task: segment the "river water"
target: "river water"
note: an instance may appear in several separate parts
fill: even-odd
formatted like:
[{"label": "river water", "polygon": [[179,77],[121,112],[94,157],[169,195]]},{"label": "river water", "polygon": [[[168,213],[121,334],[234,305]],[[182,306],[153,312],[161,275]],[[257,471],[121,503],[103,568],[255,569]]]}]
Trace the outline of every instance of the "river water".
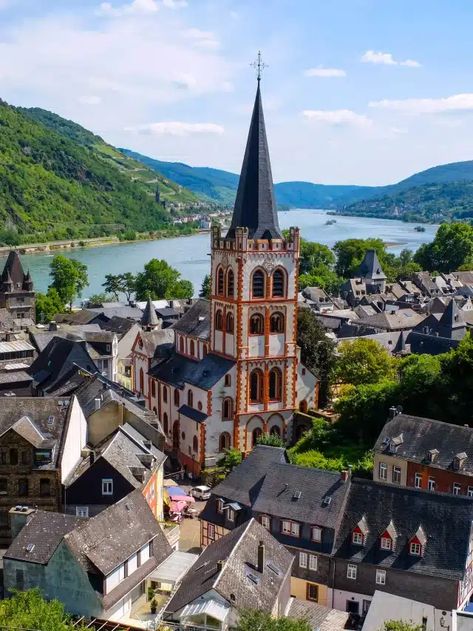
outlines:
[{"label": "river water", "polygon": [[[81,248],[63,251],[64,256],[75,258],[88,266],[89,286],[83,293],[83,298],[103,291],[102,284],[106,273],[116,274],[126,272],[137,273],[152,258],[164,259],[171,265],[179,270],[184,278],[192,281],[197,295],[203,278],[210,268],[210,234],[199,234],[198,235],[153,241],[143,241],[92,248]],[[326,221],[335,218],[320,210],[292,210],[279,213],[280,227],[285,228],[292,226],[299,226],[303,238],[332,246],[336,241],[352,238],[379,237],[389,244],[390,251],[398,253],[404,248],[415,250],[423,243],[430,241],[434,238],[438,225],[425,225],[425,232],[416,232],[414,224],[399,221],[370,218],[337,216],[334,224],[326,226]],[[45,253],[22,255],[23,266],[30,271],[37,291],[44,292],[49,284],[49,267],[53,254]],[[5,262],[0,260],[0,267]]]}]

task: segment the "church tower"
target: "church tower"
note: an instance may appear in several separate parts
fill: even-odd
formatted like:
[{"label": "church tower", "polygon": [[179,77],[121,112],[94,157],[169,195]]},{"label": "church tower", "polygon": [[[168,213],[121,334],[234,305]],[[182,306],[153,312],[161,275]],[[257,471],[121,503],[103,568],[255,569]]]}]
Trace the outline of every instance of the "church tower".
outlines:
[{"label": "church tower", "polygon": [[210,351],[236,361],[235,382],[232,386],[233,445],[245,452],[251,450],[261,433],[275,433],[284,438],[288,437],[289,421],[298,405],[297,392],[299,361],[296,341],[297,321],[298,266],[300,246],[299,231],[293,227],[284,236],[279,227],[261,97],[260,78],[258,74],[258,84],[248,137],[231,224],[224,236],[220,227],[212,228],[211,242],[212,270]]}]

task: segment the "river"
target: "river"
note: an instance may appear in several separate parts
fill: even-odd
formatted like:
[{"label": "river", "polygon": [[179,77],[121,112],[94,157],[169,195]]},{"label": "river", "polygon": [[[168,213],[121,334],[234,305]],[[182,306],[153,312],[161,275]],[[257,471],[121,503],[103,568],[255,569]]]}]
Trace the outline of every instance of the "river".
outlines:
[{"label": "river", "polygon": [[[83,298],[103,291],[102,284],[106,273],[119,274],[127,271],[134,273],[142,270],[145,263],[152,258],[164,259],[181,272],[183,278],[191,280],[197,294],[203,278],[210,268],[210,234],[199,234],[190,236],[152,241],[142,241],[91,248],[81,248],[63,251],[64,256],[75,258],[88,266],[89,286],[83,293]],[[423,243],[430,241],[434,238],[438,225],[425,225],[425,232],[415,232],[415,224],[394,220],[344,216],[337,216],[334,224],[326,226],[326,221],[334,218],[322,210],[292,210],[279,213],[280,227],[285,228],[292,226],[299,226],[303,238],[333,246],[336,241],[351,238],[379,237],[389,244],[390,251],[398,253],[404,248],[415,250]],[[36,290],[44,293],[49,283],[49,266],[53,254],[45,253],[22,255],[22,261],[25,268],[30,270]]]}]

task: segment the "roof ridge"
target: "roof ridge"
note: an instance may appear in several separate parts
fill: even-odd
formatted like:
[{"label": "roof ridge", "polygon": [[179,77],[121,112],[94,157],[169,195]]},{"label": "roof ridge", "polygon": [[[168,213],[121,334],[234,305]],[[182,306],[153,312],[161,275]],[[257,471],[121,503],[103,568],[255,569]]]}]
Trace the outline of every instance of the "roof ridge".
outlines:
[{"label": "roof ridge", "polygon": [[[245,527],[240,533],[237,541],[235,545],[232,549],[230,554],[225,560],[225,565],[219,573],[213,585],[213,588],[218,591],[217,586],[229,560],[236,552],[241,543],[249,528],[256,520],[252,517],[245,525]],[[223,597],[223,596],[219,591],[218,593]]]}]

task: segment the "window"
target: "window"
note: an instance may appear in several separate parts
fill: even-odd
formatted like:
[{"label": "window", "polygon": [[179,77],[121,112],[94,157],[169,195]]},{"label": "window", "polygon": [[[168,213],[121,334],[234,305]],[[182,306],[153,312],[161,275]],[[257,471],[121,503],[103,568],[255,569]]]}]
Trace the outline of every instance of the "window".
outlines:
[{"label": "window", "polygon": [[275,313],[271,315],[270,320],[270,332],[273,333],[283,333],[284,331],[284,316],[280,313]]},{"label": "window", "polygon": [[231,375],[227,374],[225,377],[224,383],[225,387],[227,387],[231,386]]},{"label": "window", "polygon": [[259,428],[255,428],[252,433],[252,445],[254,448],[257,444],[259,439],[262,435],[262,429],[258,427]]},{"label": "window", "polygon": [[315,584],[311,583],[307,583],[306,596],[307,600],[310,601],[314,602],[318,602],[318,586]]},{"label": "window", "polygon": [[269,374],[269,396],[270,400],[280,401],[282,397],[282,376],[281,372],[279,368],[272,368]]},{"label": "window", "polygon": [[347,567],[347,578],[352,580],[356,580],[357,576],[357,566],[354,564],[348,564]]},{"label": "window", "polygon": [[7,494],[8,490],[8,483],[7,478],[0,478],[0,494],[4,495]]},{"label": "window", "polygon": [[461,490],[461,485],[457,483],[454,483],[452,489],[454,495],[459,495]]},{"label": "window", "polygon": [[308,566],[308,556],[306,552],[299,552],[299,567],[306,569]]},{"label": "window", "polygon": [[400,484],[401,482],[401,471],[400,467],[394,466],[393,465],[392,476],[392,483],[395,484]]},{"label": "window", "polygon": [[102,495],[113,495],[113,480],[111,479],[102,479]]},{"label": "window", "polygon": [[319,526],[316,526],[312,527],[311,532],[312,541],[317,542],[321,542],[322,534],[322,530]]},{"label": "window", "polygon": [[233,415],[232,412],[232,399],[230,398],[225,398],[223,402],[222,411],[222,416],[223,420],[231,420]]},{"label": "window", "polygon": [[379,465],[379,479],[382,480],[387,480],[387,467],[386,463],[382,462],[380,462]]},{"label": "window", "polygon": [[281,435],[281,431],[279,426],[275,425],[273,425],[270,430],[270,435],[280,437]]},{"label": "window", "polygon": [[215,314],[215,329],[220,331],[223,330],[223,316],[222,312],[219,308]]},{"label": "window", "polygon": [[265,273],[261,270],[257,270],[253,273],[252,282],[252,294],[253,298],[265,298]]},{"label": "window", "polygon": [[422,476],[420,473],[416,473],[414,482],[415,488],[419,488],[418,489],[422,488]]},{"label": "window", "polygon": [[166,412],[164,412],[163,415],[163,429],[165,434],[169,433],[168,432],[168,416]]},{"label": "window", "polygon": [[379,585],[385,585],[386,583],[386,571],[384,570],[377,569],[376,572],[376,584]]},{"label": "window", "polygon": [[299,537],[300,529],[300,525],[299,523],[288,520],[283,520],[281,530],[282,534],[286,534],[295,537]]},{"label": "window", "polygon": [[428,482],[428,490],[432,492],[435,491],[436,485],[435,480],[433,477],[429,477]]},{"label": "window", "polygon": [[163,402],[166,403],[167,403],[168,397],[167,387],[163,386]]},{"label": "window", "polygon": [[207,536],[209,540],[214,540],[215,538],[215,528],[214,524],[207,523]]},{"label": "window", "polygon": [[273,274],[272,281],[272,297],[283,297],[285,294],[285,272],[281,269],[276,269]]},{"label": "window", "polygon": [[193,394],[192,390],[189,389],[188,391],[187,398],[187,403],[189,407],[193,407]]},{"label": "window", "polygon": [[51,494],[51,483],[49,478],[41,478],[40,481],[40,496],[45,497],[50,496]]},{"label": "window", "polygon": [[190,351],[189,351],[191,356],[195,356],[195,344],[193,340],[190,340]]},{"label": "window", "polygon": [[410,554],[416,556],[421,556],[422,554],[422,547],[420,543],[416,542],[411,542],[410,545]]},{"label": "window", "polygon": [[234,522],[235,518],[235,512],[232,508],[228,508],[227,513],[227,517],[229,521]]},{"label": "window", "polygon": [[472,486],[468,486],[468,488],[467,493],[468,497],[473,497],[473,488]]},{"label": "window", "polygon": [[392,550],[392,542],[391,538],[387,537],[381,537],[381,539],[380,546],[382,550]]},{"label": "window", "polygon": [[155,397],[156,395],[156,386],[155,381],[153,378],[151,381],[151,391],[152,397]]},{"label": "window", "polygon": [[28,496],[28,479],[24,478],[20,478],[18,481],[18,495],[21,496]]},{"label": "window", "polygon": [[141,393],[145,392],[144,391],[144,373],[143,368],[140,368],[139,376],[140,392]]},{"label": "window", "polygon": [[29,452],[27,451],[22,451],[21,454],[21,463],[24,465],[28,465],[29,463],[30,458],[29,457]]},{"label": "window", "polygon": [[356,545],[363,545],[364,541],[364,537],[363,537],[362,533],[356,531],[352,533],[352,543]]},{"label": "window", "polygon": [[310,554],[312,555],[309,555],[309,569],[313,571],[317,571],[318,567],[318,557],[314,555]]},{"label": "window", "polygon": [[2,450],[0,453],[0,463],[2,464],[6,464],[7,462],[7,455],[6,451]]},{"label": "window", "polygon": [[262,314],[257,313],[252,315],[250,319],[250,324],[249,328],[250,330],[250,334],[255,335],[260,335],[264,334],[264,319]]},{"label": "window", "polygon": [[250,377],[250,402],[256,403],[262,402],[263,398],[263,375],[260,369],[256,369],[251,372]]},{"label": "window", "polygon": [[180,394],[178,389],[176,388],[174,391],[174,405],[177,407],[179,407],[180,403]]},{"label": "window", "polygon": [[227,296],[229,297],[233,297],[234,295],[234,275],[233,270],[229,269],[228,273],[227,274]]},{"label": "window", "polygon": [[222,268],[219,268],[217,274],[217,294],[221,296],[224,295],[224,272]]},{"label": "window", "polygon": [[229,433],[225,432],[224,432],[220,435],[219,440],[219,451],[222,452],[225,450],[230,448],[231,444],[231,438]]},{"label": "window", "polygon": [[226,330],[229,334],[234,332],[234,318],[233,313],[229,312],[228,312],[226,316]]},{"label": "window", "polygon": [[217,513],[222,514],[223,512],[224,501],[222,498],[218,498],[217,501]]},{"label": "window", "polygon": [[184,354],[185,350],[184,338],[182,337],[180,337],[179,342],[179,350],[181,354]]},{"label": "window", "polygon": [[263,527],[269,531],[271,527],[271,521],[270,517],[266,515],[262,515],[260,518],[260,522]]},{"label": "window", "polygon": [[193,439],[193,450],[196,454],[198,450],[198,440],[197,436],[194,436]]},{"label": "window", "polygon": [[89,514],[89,510],[88,506],[76,506],[76,517],[88,518]]},{"label": "window", "polygon": [[12,465],[17,465],[18,463],[18,450],[15,448],[11,448],[9,451],[9,463]]}]

